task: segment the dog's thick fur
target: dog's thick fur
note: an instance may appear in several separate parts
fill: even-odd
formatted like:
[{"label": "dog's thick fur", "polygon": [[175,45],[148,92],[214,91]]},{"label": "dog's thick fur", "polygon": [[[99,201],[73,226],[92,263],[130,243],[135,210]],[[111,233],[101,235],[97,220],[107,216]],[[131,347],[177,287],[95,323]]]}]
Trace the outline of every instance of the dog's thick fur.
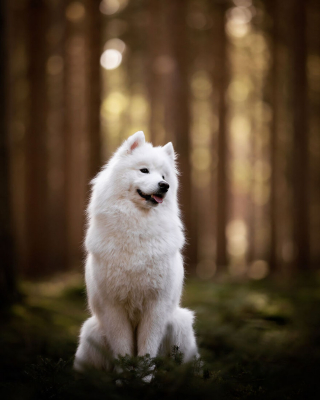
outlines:
[{"label": "dog's thick fur", "polygon": [[[181,250],[184,244],[183,226],[179,217],[177,198],[178,181],[173,146],[169,143],[163,147],[154,147],[149,143],[145,143],[144,132],[136,132],[117,151],[106,166],[93,181],[92,195],[88,210],[88,229],[85,242],[87,257],[85,275],[89,307],[92,315],[82,326],[79,345],[75,357],[74,369],[81,370],[86,366],[108,369],[112,368],[112,358],[121,355],[137,355],[142,356],[148,354],[152,357],[168,354],[174,345],[178,346],[184,355],[184,360],[188,361],[198,355],[193,326],[194,315],[190,310],[179,307],[183,284],[184,272]],[[167,193],[159,193],[159,182],[166,182],[170,187]]]}]

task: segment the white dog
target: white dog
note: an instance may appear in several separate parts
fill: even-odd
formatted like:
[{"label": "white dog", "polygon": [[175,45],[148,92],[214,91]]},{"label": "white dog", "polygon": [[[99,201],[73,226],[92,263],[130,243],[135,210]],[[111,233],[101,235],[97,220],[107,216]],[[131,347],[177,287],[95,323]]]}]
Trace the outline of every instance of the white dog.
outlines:
[{"label": "white dog", "polygon": [[169,143],[163,147],[154,147],[149,143],[145,143],[144,133],[140,131],[129,137],[117,151],[106,166],[93,181],[92,195],[88,210],[89,223],[85,243],[87,254],[85,274],[89,307],[92,315],[82,326],[79,345],[75,357],[74,369],[81,370],[86,366],[107,369],[112,367],[112,358],[120,355],[141,356],[148,354],[152,357],[168,354],[174,345],[179,346],[186,362],[198,355],[193,326],[194,315],[190,310],[179,307],[184,277],[184,271],[181,250],[184,244],[183,226],[179,217],[177,198],[177,189],[178,185],[173,146]]}]

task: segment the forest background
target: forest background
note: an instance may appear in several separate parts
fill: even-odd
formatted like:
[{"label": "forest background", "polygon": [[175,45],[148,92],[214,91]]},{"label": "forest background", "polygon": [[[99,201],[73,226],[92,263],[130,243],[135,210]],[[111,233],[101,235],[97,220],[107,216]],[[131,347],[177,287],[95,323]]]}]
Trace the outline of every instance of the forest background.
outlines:
[{"label": "forest background", "polygon": [[[208,298],[220,287],[216,282],[238,282],[231,290],[245,290],[250,298],[253,284],[266,289],[271,281],[286,284],[288,292],[304,290],[304,279],[319,284],[320,245],[320,4],[317,0],[8,0],[1,2],[0,23],[1,46],[0,51],[0,146],[1,158],[0,231],[1,245],[0,287],[2,304],[29,304],[23,298],[31,293],[63,293],[76,278],[80,288],[84,254],[82,243],[85,229],[85,210],[90,192],[90,181],[121,143],[135,131],[142,130],[154,145],[174,144],[181,173],[180,201],[188,242],[185,252],[185,265],[190,282],[192,301],[206,303],[199,287],[215,288]],[[74,344],[83,313],[79,314],[70,340]],[[310,290],[312,308],[320,295]],[[267,299],[255,298],[254,305],[259,308]],[[33,305],[44,306],[40,297],[35,299]],[[74,309],[84,309],[84,298]],[[30,352],[34,355],[40,351],[36,344]],[[214,306],[209,301],[208,316]],[[32,320],[31,313],[24,318]]]}]

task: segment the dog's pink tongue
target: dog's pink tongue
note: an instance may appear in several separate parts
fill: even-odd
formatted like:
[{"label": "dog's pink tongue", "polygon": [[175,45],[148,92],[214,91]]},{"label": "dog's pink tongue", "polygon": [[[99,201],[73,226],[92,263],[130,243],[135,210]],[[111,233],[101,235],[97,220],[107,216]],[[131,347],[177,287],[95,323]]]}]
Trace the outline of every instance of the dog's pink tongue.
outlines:
[{"label": "dog's pink tongue", "polygon": [[152,195],[153,199],[156,200],[157,203],[162,203],[163,202],[163,198],[159,197],[155,195]]}]

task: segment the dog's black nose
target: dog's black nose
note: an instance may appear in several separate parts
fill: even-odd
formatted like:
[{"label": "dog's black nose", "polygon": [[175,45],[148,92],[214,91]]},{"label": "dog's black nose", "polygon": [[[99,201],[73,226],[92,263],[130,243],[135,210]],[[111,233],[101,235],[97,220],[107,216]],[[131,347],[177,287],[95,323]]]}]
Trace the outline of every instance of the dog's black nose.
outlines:
[{"label": "dog's black nose", "polygon": [[166,192],[167,192],[169,188],[169,184],[168,183],[164,181],[160,181],[158,184],[160,188],[161,191],[165,193]]}]

